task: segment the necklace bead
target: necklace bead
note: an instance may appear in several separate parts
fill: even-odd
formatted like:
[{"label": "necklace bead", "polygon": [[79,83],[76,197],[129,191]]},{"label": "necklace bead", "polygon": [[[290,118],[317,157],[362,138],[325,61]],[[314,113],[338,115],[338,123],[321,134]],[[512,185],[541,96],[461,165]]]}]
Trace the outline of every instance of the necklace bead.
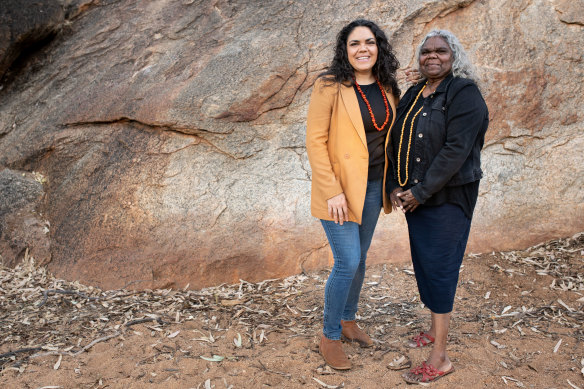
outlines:
[{"label": "necklace bead", "polygon": [[415,113],[411,120],[410,131],[404,169],[405,171],[405,179],[402,183],[401,176],[401,171],[400,167],[401,163],[401,152],[403,139],[406,125],[408,117],[425,89],[427,85],[427,82],[422,88],[416,97],[412,105],[406,115],[403,122],[401,131],[398,151],[397,170],[398,184],[403,187],[408,181],[409,176],[408,169],[409,156],[410,152],[413,132],[414,123],[416,118],[423,108],[423,106]]},{"label": "necklace bead", "polygon": [[385,127],[389,120],[390,115],[389,106],[385,92],[382,87],[381,83],[376,78],[376,82],[381,92],[383,99],[385,107],[386,113],[386,117],[384,123],[379,127],[376,122],[372,109],[369,102],[366,97],[361,88],[354,78],[354,82],[357,89],[365,103],[367,107],[374,126],[379,132]]}]

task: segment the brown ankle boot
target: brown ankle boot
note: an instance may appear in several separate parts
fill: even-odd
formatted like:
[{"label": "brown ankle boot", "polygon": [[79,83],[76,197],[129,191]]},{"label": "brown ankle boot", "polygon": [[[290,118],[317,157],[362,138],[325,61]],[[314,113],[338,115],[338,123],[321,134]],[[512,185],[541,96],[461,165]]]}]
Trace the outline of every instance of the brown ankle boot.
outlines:
[{"label": "brown ankle boot", "polygon": [[358,327],[355,321],[345,321],[341,320],[342,331],[342,335],[346,340],[354,342],[358,342],[361,347],[367,348],[372,346],[373,342],[371,338],[363,331]]},{"label": "brown ankle boot", "polygon": [[340,340],[331,340],[322,335],[320,341],[319,350],[325,361],[329,366],[335,369],[340,370],[349,370],[352,366],[351,361],[347,357],[342,349],[342,345]]}]

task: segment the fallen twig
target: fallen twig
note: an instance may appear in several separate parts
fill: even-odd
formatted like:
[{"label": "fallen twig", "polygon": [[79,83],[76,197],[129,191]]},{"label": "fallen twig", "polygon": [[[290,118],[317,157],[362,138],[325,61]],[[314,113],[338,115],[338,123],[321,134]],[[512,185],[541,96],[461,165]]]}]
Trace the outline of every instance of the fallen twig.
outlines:
[{"label": "fallen twig", "polygon": [[161,319],[159,317],[155,318],[151,317],[146,317],[148,318],[137,319],[130,321],[124,324],[127,328],[128,327],[142,323],[155,321],[162,325],[166,323]]},{"label": "fallen twig", "polygon": [[106,341],[113,338],[121,335],[121,333],[120,332],[116,332],[116,333],[99,338],[94,340],[80,350],[71,355],[76,356],[86,351],[92,347],[96,344],[100,342]]},{"label": "fallen twig", "polygon": [[16,354],[27,352],[33,352],[38,351],[42,349],[42,347],[30,347],[28,348],[24,348],[12,351],[7,352],[2,354],[0,354],[0,359],[2,359],[7,358],[12,356],[16,356]]},{"label": "fallen twig", "polygon": [[261,360],[258,359],[258,362],[263,370],[270,373],[277,374],[283,376],[287,378],[291,378],[291,374],[281,372],[272,370],[267,368],[261,361]]}]

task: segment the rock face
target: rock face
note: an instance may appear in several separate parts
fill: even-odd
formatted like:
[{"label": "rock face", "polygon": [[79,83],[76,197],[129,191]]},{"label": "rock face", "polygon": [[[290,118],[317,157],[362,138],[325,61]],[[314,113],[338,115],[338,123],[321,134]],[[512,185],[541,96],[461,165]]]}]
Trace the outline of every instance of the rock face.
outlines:
[{"label": "rock face", "polygon": [[[125,0],[63,3],[66,18],[61,32],[37,53],[19,64],[18,78],[4,78],[0,92],[0,168],[42,174],[43,201],[30,201],[28,210],[39,215],[38,222],[48,228],[45,257],[51,270],[61,276],[114,289],[138,280],[133,287],[193,287],[278,277],[328,265],[329,248],[318,221],[309,215],[310,171],[304,145],[306,110],[312,83],[330,60],[336,32],[353,18],[364,17],[377,21],[389,35],[403,67],[412,65],[416,44],[431,28],[448,28],[459,37],[482,76],[482,88],[491,112],[491,125],[483,154],[485,173],[468,249],[473,252],[520,248],[545,239],[569,235],[584,228],[583,85],[583,2],[563,1],[509,1],[481,0],[335,2],[334,7],[327,1],[239,1],[165,0],[151,1]],[[370,262],[405,261],[409,257],[406,225],[403,216],[394,214],[381,218],[369,256]],[[5,249],[10,238],[2,235],[1,254],[8,264],[18,260],[19,250]],[[0,63],[8,63],[6,51],[0,51]]]},{"label": "rock face", "polygon": [[28,50],[34,51],[52,38],[59,30],[64,20],[64,10],[62,4],[56,0],[3,0],[0,9],[0,79],[15,61],[21,56],[26,56]]},{"label": "rock face", "polygon": [[0,262],[6,266],[14,266],[28,254],[37,259],[38,263],[43,264],[50,262],[50,241],[47,235],[49,228],[49,223],[35,211],[39,208],[44,195],[42,183],[44,178],[39,174],[30,174],[14,172],[8,169],[0,170],[0,221]]}]

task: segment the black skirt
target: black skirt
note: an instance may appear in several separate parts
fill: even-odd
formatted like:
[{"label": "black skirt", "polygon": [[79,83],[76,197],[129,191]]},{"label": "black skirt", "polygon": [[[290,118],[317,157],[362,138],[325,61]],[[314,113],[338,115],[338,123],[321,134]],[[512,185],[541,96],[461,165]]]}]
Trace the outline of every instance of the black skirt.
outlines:
[{"label": "black skirt", "polygon": [[460,206],[447,203],[439,206],[420,206],[413,212],[406,213],[409,233],[411,255],[421,301],[433,312],[440,314],[448,313],[452,311],[459,273],[466,247],[471,224],[471,220],[465,214]]}]

